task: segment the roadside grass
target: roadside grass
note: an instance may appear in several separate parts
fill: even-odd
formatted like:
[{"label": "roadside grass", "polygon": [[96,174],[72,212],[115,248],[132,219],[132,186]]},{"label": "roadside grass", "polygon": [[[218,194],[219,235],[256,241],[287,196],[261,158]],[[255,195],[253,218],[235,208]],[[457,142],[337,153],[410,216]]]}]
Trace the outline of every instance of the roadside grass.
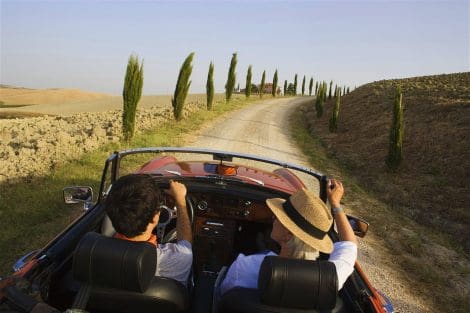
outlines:
[{"label": "roadside grass", "polygon": [[400,273],[400,279],[414,291],[415,295],[425,299],[428,308],[435,308],[435,312],[467,312],[470,305],[468,283],[465,279],[469,273],[469,269],[464,251],[448,249],[444,247],[455,247],[452,237],[443,233],[437,229],[420,225],[411,219],[403,215],[400,210],[380,200],[371,190],[370,186],[361,184],[349,170],[349,166],[335,156],[324,141],[310,133],[306,115],[307,107],[311,104],[304,104],[291,117],[291,135],[314,167],[326,174],[346,182],[346,193],[343,203],[356,215],[363,217],[371,223],[370,231],[367,237],[374,237],[379,242],[378,247],[382,246],[392,258],[387,265]]},{"label": "roadside grass", "polygon": [[[227,112],[239,109],[260,99],[253,97],[248,100],[241,96],[234,98],[228,105],[222,100],[216,102],[211,111],[202,109],[192,114],[179,122],[172,120],[166,122],[153,130],[136,135],[130,144],[122,142],[106,145],[95,151],[86,154],[79,159],[60,163],[52,171],[50,175],[42,177],[33,177],[16,183],[0,185],[0,276],[10,273],[13,262],[26,253],[43,246],[83,212],[79,209],[65,206],[62,199],[62,190],[64,186],[79,185],[91,186],[95,192],[95,197],[98,190],[104,163],[106,159],[113,151],[139,147],[166,146],[183,146],[185,136],[198,130],[206,123],[215,119]],[[141,164],[136,160],[134,165],[136,170]]]}]

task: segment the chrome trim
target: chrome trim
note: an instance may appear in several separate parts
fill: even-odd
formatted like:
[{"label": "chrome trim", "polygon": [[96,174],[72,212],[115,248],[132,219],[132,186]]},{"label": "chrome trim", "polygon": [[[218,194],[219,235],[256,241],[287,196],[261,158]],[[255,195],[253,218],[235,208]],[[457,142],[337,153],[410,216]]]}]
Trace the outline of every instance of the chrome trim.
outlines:
[{"label": "chrome trim", "polygon": [[14,272],[18,272],[20,270],[27,264],[29,260],[28,259],[33,255],[39,252],[41,250],[36,250],[28,252],[24,255],[14,263],[13,267],[12,267]]}]

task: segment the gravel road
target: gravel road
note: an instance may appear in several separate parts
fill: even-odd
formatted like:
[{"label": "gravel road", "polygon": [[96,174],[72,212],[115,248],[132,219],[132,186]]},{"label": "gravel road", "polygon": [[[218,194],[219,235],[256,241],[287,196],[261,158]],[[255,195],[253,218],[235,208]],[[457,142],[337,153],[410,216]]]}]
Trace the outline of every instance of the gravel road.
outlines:
[{"label": "gravel road", "polygon": [[[253,154],[289,162],[313,168],[308,162],[306,156],[290,141],[288,118],[289,114],[305,101],[305,97],[295,99],[281,99],[267,100],[240,110],[207,126],[198,134],[193,135],[189,140],[188,146]],[[381,242],[371,231],[365,239],[360,239],[359,250],[359,262],[367,274],[373,285],[391,298],[395,308],[395,312],[407,312],[411,313],[432,312],[424,306],[423,301],[412,294],[405,283],[399,278],[403,275],[401,270],[394,267],[393,256],[388,255]],[[318,186],[312,186],[313,190]]]}]

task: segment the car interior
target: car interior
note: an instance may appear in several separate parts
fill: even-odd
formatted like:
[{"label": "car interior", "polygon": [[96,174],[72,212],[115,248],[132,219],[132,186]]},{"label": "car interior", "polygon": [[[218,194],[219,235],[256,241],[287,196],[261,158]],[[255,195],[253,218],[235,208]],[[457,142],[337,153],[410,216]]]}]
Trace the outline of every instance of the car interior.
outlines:
[{"label": "car interior", "polygon": [[[42,299],[50,305],[61,310],[73,308],[94,312],[290,312],[349,312],[337,292],[335,270],[328,266],[330,262],[283,259],[278,257],[266,259],[260,272],[259,289],[236,288],[220,296],[217,289],[227,269],[239,253],[248,254],[258,253],[267,250],[278,252],[280,247],[270,238],[272,214],[264,201],[268,198],[289,196],[279,191],[243,185],[227,185],[193,179],[182,180],[188,189],[187,204],[193,229],[193,266],[188,288],[171,279],[154,276],[156,257],[155,247],[147,243],[135,243],[113,238],[114,229],[100,204],[77,221],[65,233],[64,237],[47,250],[48,268],[35,278],[34,282]],[[176,218],[163,222],[164,229],[163,238],[159,238],[160,243],[175,241]],[[168,186],[167,178],[156,175],[155,179],[162,189]],[[162,205],[169,208],[173,205],[171,197],[167,197]],[[323,261],[328,256],[322,255]]]}]

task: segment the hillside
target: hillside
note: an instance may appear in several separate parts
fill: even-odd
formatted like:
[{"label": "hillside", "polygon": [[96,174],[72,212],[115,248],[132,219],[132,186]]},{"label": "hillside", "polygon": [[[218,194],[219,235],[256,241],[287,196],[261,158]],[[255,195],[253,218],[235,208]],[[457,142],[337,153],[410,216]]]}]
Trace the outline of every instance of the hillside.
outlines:
[{"label": "hillside", "polygon": [[88,92],[77,89],[35,89],[16,87],[1,85],[0,88],[0,104],[7,106],[23,106],[28,105],[51,104],[61,104],[65,102],[74,102],[94,100],[110,97],[110,95],[99,93]]},{"label": "hillside", "polygon": [[[450,235],[456,239],[467,253],[470,251],[470,243],[467,239],[470,235],[470,214],[467,208],[470,202],[468,173],[470,173],[470,72],[462,73],[379,81],[364,85],[342,97],[338,125],[338,131],[335,135],[328,132],[328,124],[334,100],[327,101],[325,105],[325,114],[319,120],[315,115],[313,102],[307,114],[311,130],[341,163],[345,164],[353,176],[358,178],[362,185],[386,202],[392,208],[422,224]],[[397,84],[402,86],[403,96],[405,129],[404,146],[404,162],[397,173],[388,173],[384,161],[388,152],[388,141],[394,91]]]}]

